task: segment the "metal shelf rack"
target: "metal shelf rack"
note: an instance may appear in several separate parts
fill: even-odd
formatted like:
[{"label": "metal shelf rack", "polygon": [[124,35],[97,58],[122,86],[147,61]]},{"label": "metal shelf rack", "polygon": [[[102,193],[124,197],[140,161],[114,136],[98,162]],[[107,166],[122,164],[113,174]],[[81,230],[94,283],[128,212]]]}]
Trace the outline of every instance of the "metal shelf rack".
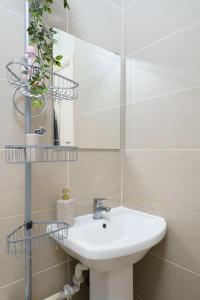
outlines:
[{"label": "metal shelf rack", "polygon": [[[33,65],[29,65],[25,63],[11,61],[6,65],[7,73],[7,79],[11,86],[15,89],[17,88],[19,93],[30,98],[35,98],[35,99],[43,97],[43,98],[51,100],[51,99],[59,101],[71,100],[72,101],[78,97],[78,90],[79,84],[76,82],[59,74],[49,70],[46,71],[50,79],[45,79],[45,83],[47,90],[45,93],[36,95],[31,92],[31,88],[28,81],[30,77],[34,74],[38,72],[38,67]],[[24,74],[24,70],[28,70],[28,74]]]},{"label": "metal shelf rack", "polygon": [[78,158],[78,147],[70,146],[64,146],[44,145],[7,145],[6,148],[6,162],[10,164],[21,164],[27,162],[35,163],[42,162],[55,162],[76,161]]},{"label": "metal shelf rack", "polygon": [[[42,145],[6,145],[6,162],[12,164],[20,164],[24,163],[25,169],[25,205],[24,224],[21,225],[7,237],[7,253],[11,255],[17,255],[24,254],[25,268],[25,277],[24,300],[32,300],[32,249],[43,245],[47,243],[57,243],[51,238],[55,236],[57,241],[60,245],[67,238],[68,224],[60,222],[36,222],[32,221],[31,193],[32,179],[32,163],[43,162],[52,162],[77,161],[78,147],[66,146]],[[39,98],[46,100],[67,101],[72,101],[78,97],[78,90],[79,84],[61,75],[51,71],[48,71],[50,79],[44,84],[47,86],[47,91],[40,95],[35,95],[31,92],[31,88],[29,84],[29,75],[38,72],[37,66],[16,62],[11,62],[6,65],[8,77],[8,81],[14,89],[13,98],[13,103],[16,109],[24,116],[25,128],[25,134],[32,134],[32,99]],[[25,4],[25,50],[29,44],[29,38],[27,30],[30,22],[29,7],[29,0],[24,0]],[[21,112],[17,107],[15,100],[16,93],[20,93],[25,96],[24,107],[24,112]],[[25,70],[29,72],[23,72]]]},{"label": "metal shelf rack", "polygon": [[[27,223],[20,226],[7,237],[7,251],[8,255],[21,255],[25,253],[26,249],[26,244],[29,239],[31,242],[31,250],[45,245],[50,245],[57,246],[57,243],[63,244],[68,235],[68,224],[63,222],[43,222],[45,221],[39,222],[33,222],[30,224],[32,228],[31,229],[31,234],[28,238],[26,235]],[[58,240],[56,243],[55,239]]]}]

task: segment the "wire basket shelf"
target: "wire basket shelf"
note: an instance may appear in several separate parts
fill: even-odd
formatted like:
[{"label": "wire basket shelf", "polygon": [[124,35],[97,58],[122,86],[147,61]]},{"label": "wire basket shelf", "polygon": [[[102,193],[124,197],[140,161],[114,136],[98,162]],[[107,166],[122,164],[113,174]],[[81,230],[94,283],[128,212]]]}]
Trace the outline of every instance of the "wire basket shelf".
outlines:
[{"label": "wire basket shelf", "polygon": [[51,245],[57,247],[63,244],[68,235],[68,229],[69,225],[64,222],[48,222],[42,221],[44,222],[35,222],[31,223],[33,229],[26,230],[26,224],[21,225],[7,237],[7,255],[23,255],[25,252],[28,245],[31,249],[38,248]]},{"label": "wire basket shelf", "polygon": [[78,147],[70,146],[65,146],[43,145],[8,145],[5,147],[6,151],[6,162],[10,164],[21,164],[27,162],[37,163],[38,162],[56,162],[77,161],[78,159]]},{"label": "wire basket shelf", "polygon": [[[18,91],[23,95],[28,97],[37,99],[42,97],[46,99],[62,101],[67,100],[73,100],[77,99],[78,95],[78,90],[79,84],[74,81],[63,76],[62,75],[49,70],[46,71],[50,79],[44,79],[45,84],[47,88],[47,91],[41,94],[36,95],[32,93],[31,88],[29,81],[30,77],[38,73],[38,67],[33,65],[29,65],[24,63],[19,62],[15,62],[11,61],[6,65],[8,81],[14,89],[18,88]],[[24,71],[28,72],[26,75]]]}]

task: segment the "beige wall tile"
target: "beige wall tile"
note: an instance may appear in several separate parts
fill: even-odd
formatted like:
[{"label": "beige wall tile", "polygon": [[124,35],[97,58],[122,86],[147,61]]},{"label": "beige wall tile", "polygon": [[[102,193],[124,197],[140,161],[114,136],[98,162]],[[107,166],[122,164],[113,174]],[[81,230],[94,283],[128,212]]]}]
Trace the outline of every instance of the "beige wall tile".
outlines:
[{"label": "beige wall tile", "polygon": [[[40,273],[33,276],[33,300],[40,300],[45,298],[61,290],[66,283],[67,281],[67,267],[66,262],[65,264],[61,264],[43,271],[43,272]],[[24,282],[22,279],[21,281],[14,283],[13,284],[8,286],[1,289],[0,290],[0,299],[8,300],[15,299],[23,299],[24,295]]]},{"label": "beige wall tile", "polygon": [[[22,143],[23,144],[25,140],[24,135],[24,122],[23,117],[16,112],[12,104],[13,88],[9,86],[8,82],[5,80],[0,80],[1,99],[0,104],[1,115],[0,122],[1,129],[0,134],[0,149],[5,148],[6,143],[7,144],[18,144]],[[20,100],[19,103],[21,103]]]},{"label": "beige wall tile", "polygon": [[24,206],[24,169],[23,165],[10,165],[5,162],[5,151],[1,150],[0,151],[0,189],[1,193],[0,202],[0,218],[21,214],[23,212]]},{"label": "beige wall tile", "polygon": [[127,104],[125,108],[126,110],[126,148],[130,149],[134,148],[138,149],[151,148],[200,148],[199,130],[200,124],[199,113],[200,115],[200,105],[199,101],[200,93],[200,89],[198,88],[179,93],[142,102]]},{"label": "beige wall tile", "polygon": [[171,34],[183,28],[192,24],[200,19],[200,1],[178,0],[170,0],[166,1],[164,0],[160,0],[148,1],[150,0],[135,1],[125,0],[125,6],[131,3],[135,3],[125,10],[124,14],[125,24],[124,28],[125,34],[125,50],[127,55],[150,44],[169,34]]},{"label": "beige wall tile", "polygon": [[186,268],[196,273],[200,274],[200,260],[199,256],[200,238],[196,233],[200,227],[200,213],[195,212],[178,208],[174,206],[168,206],[159,204],[154,202],[138,200],[132,198],[124,201],[123,205],[133,209],[140,210],[149,213],[164,217],[167,223],[167,234],[163,241],[150,251],[162,257]]},{"label": "beige wall tile", "polygon": [[128,6],[130,6],[138,2],[139,1],[141,0],[123,0],[124,6],[124,8],[128,8]]},{"label": "beige wall tile", "polygon": [[16,282],[12,282],[14,283],[3,288],[0,288],[0,298],[5,300],[18,299],[23,299],[24,297],[24,284],[23,280]]},{"label": "beige wall tile", "polygon": [[86,0],[82,6],[82,0],[78,0],[74,1],[69,1],[71,9],[69,13],[69,32],[96,45],[106,49],[117,53],[121,53],[121,33],[122,29],[121,16],[121,11],[113,8],[109,3],[105,1],[93,0]]},{"label": "beige wall tile", "polygon": [[70,165],[70,184],[71,192],[74,198],[78,201],[87,202],[91,200],[96,197],[109,197],[121,194],[120,193],[120,180],[121,168],[120,151],[79,151],[79,160],[75,163]]},{"label": "beige wall tile", "polygon": [[143,300],[143,298],[136,294],[134,296],[134,300]]},{"label": "beige wall tile", "polygon": [[127,72],[126,76],[127,80],[127,90],[126,101],[138,101],[146,98],[153,97],[193,87],[200,84],[200,69],[198,64],[200,60],[200,55],[198,50],[200,42],[200,25],[196,25],[174,36],[145,49],[142,51],[128,58],[127,63]]},{"label": "beige wall tile", "polygon": [[[1,54],[1,61],[3,65],[3,67],[1,64],[0,69],[5,68],[6,63],[10,62],[8,61],[18,60],[23,56],[24,48],[24,21],[22,16],[13,13],[8,11],[8,10],[1,7],[0,12],[1,25],[0,30],[0,36],[2,37],[3,45],[0,52]],[[6,6],[3,2],[1,6]],[[6,32],[6,38],[3,38],[5,35]],[[16,45],[16,39],[17,41],[17,48]]]},{"label": "beige wall tile", "polygon": [[52,295],[57,292],[63,289],[64,285],[66,284],[68,279],[67,276],[67,263],[66,263],[51,268],[51,269],[45,271],[35,275],[33,278],[33,300],[40,300]]},{"label": "beige wall tile", "polygon": [[199,254],[200,242],[200,238],[197,233],[200,227],[200,213],[196,213],[185,210],[178,209],[173,207],[160,207],[160,213],[166,220],[168,225],[167,230],[167,235],[163,242],[158,245],[152,249],[152,252],[158,255],[174,262],[200,275],[200,259]]},{"label": "beige wall tile", "polygon": [[199,184],[200,168],[199,163],[200,151],[164,151],[147,151],[143,151],[127,151],[124,155],[124,200],[133,199],[158,203],[166,205],[171,205],[200,212],[199,193]]},{"label": "beige wall tile", "polygon": [[[33,172],[32,193],[32,206],[33,210],[40,210],[50,208],[56,208],[56,201],[60,199],[62,195],[62,189],[68,186],[68,166],[67,161],[63,163],[52,163],[34,164],[32,174]],[[73,163],[76,164],[76,162]]]},{"label": "beige wall tile", "polygon": [[20,217],[13,218],[8,218],[0,221],[1,227],[0,225],[1,230],[0,241],[1,246],[0,249],[0,266],[1,264],[0,273],[0,286],[3,286],[20,279],[23,277],[24,268],[23,263],[23,257],[13,256],[8,256],[6,252],[6,248],[7,246],[6,241],[8,233],[9,234],[14,230],[21,224],[23,223],[23,219],[24,218]]},{"label": "beige wall tile", "polygon": [[108,0],[108,2],[112,3],[120,8],[122,8],[122,4],[123,0]]},{"label": "beige wall tile", "polygon": [[[198,130],[199,126],[199,81],[198,66],[199,56],[198,49],[200,44],[199,35],[200,30],[199,21],[200,17],[199,10],[200,2],[182,1],[170,1],[157,0],[153,2],[124,0],[124,6],[131,5],[124,10],[124,51],[128,56],[126,60],[126,84],[125,99],[127,103],[125,107],[125,150],[123,166],[123,205],[136,209],[162,216],[166,219],[168,225],[166,238],[150,252],[157,256],[148,255],[134,267],[135,293],[145,300],[197,300],[200,294],[199,286],[200,282],[200,263],[198,250],[200,241],[196,234],[200,225],[199,220],[200,207],[199,202],[199,179],[200,175]],[[138,102],[133,104],[128,102]]]},{"label": "beige wall tile", "polygon": [[24,16],[24,0],[0,0],[0,6],[8,9],[23,16]]},{"label": "beige wall tile", "polygon": [[135,265],[134,270],[135,290],[143,299],[148,300],[179,300],[177,299],[186,300],[195,300],[199,298],[200,292],[200,277],[191,272],[185,270],[151,255],[147,255],[142,261]]}]

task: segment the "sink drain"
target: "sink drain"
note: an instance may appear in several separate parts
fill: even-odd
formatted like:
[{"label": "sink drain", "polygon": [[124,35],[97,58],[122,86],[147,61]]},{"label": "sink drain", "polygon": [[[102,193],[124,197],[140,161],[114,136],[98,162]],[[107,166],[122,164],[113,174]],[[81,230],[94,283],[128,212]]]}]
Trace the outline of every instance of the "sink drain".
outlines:
[{"label": "sink drain", "polygon": [[105,230],[107,227],[107,225],[105,223],[102,225]]}]

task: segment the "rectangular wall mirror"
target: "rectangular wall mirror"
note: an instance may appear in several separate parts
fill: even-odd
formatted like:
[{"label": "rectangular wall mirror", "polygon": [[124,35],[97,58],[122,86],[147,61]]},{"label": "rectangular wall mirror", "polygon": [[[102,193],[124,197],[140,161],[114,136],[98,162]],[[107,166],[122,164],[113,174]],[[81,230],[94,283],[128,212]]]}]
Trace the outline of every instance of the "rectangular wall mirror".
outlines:
[{"label": "rectangular wall mirror", "polygon": [[121,98],[121,56],[100,48],[85,41],[60,30],[56,29],[57,32],[56,37],[57,43],[54,47],[54,55],[63,54],[62,68],[53,67],[56,71],[65,76],[78,82],[80,86],[78,99],[74,101],[60,102],[55,102],[54,107],[54,136],[55,144],[64,145],[72,145],[87,149],[120,149]]}]

